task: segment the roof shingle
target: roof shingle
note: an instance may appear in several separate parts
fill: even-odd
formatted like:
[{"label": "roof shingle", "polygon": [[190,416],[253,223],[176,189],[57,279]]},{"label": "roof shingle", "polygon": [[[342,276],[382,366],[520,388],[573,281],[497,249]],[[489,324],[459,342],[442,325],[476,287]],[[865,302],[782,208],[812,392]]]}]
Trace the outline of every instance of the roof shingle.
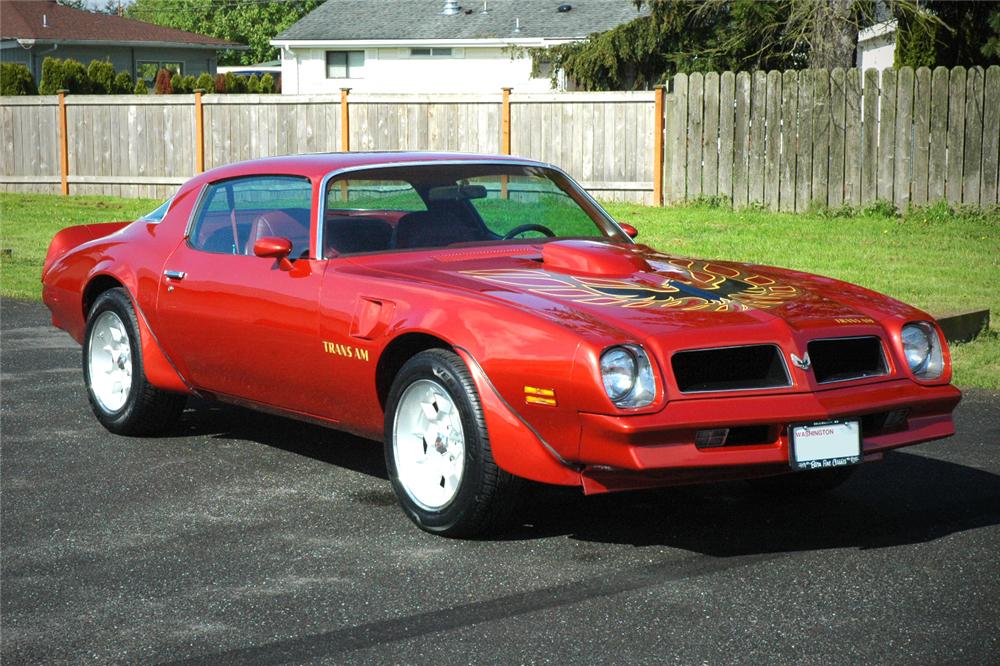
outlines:
[{"label": "roof shingle", "polygon": [[[389,2],[375,2],[371,0],[327,0],[324,4],[275,37],[275,41],[292,40],[405,40],[440,39],[579,39],[596,32],[602,32],[643,15],[627,0],[484,0],[464,0],[462,11],[456,15],[442,15],[444,0],[393,0]],[[562,4],[569,4],[573,8],[563,13],[556,10]],[[521,31],[514,32],[518,22]]]},{"label": "roof shingle", "polygon": [[107,42],[150,42],[221,48],[238,48],[243,46],[235,42],[125,18],[86,11],[58,4],[55,0],[0,0],[0,39],[33,39],[41,41]]}]

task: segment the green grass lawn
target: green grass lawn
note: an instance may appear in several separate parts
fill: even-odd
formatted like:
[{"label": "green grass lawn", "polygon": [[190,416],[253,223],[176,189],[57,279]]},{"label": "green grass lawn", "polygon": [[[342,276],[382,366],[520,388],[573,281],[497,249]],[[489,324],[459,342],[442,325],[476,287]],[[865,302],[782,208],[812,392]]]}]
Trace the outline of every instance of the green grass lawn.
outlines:
[{"label": "green grass lawn", "polygon": [[[1000,211],[955,213],[943,206],[916,211],[900,218],[871,212],[854,215],[836,215],[828,213],[780,214],[757,210],[735,211],[704,206],[657,208],[623,204],[607,204],[608,212],[640,229],[639,241],[664,251],[683,255],[771,264],[844,279],[890,295],[937,314],[972,308],[991,308],[992,329],[973,342],[952,348],[958,385],[1000,389]],[[48,242],[56,231],[69,225],[133,219],[155,208],[160,202],[151,200],[0,194],[0,293],[5,297],[40,298],[39,272]]]}]

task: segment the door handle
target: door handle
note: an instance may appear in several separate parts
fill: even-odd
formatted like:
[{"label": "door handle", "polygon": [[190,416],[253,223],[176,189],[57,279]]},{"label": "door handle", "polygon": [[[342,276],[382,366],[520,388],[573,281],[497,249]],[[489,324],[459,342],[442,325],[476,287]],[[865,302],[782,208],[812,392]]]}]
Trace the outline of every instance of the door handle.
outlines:
[{"label": "door handle", "polygon": [[172,280],[182,280],[186,277],[186,273],[182,271],[168,270],[164,270],[164,276]]}]

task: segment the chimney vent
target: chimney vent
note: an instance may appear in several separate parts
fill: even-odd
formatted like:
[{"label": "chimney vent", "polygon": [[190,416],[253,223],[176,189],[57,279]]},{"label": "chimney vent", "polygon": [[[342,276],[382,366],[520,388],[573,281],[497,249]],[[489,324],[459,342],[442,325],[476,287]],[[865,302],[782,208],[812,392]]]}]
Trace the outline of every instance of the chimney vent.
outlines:
[{"label": "chimney vent", "polygon": [[49,26],[47,20],[47,14],[43,14],[43,23],[42,27],[44,28],[48,28]]},{"label": "chimney vent", "polygon": [[461,8],[460,8],[458,0],[445,0],[443,11],[440,13],[443,15],[455,15],[460,13]]}]

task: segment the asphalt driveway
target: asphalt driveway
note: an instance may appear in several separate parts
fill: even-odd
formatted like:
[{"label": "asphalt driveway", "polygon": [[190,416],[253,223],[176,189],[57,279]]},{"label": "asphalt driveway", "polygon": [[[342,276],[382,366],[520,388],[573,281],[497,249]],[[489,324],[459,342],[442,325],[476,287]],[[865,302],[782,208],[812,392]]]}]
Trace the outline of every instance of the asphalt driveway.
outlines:
[{"label": "asphalt driveway", "polygon": [[561,490],[535,490],[521,513],[521,526],[498,541],[451,541],[420,533],[395,505],[377,444],[300,423],[207,403],[192,403],[175,437],[133,440],[108,434],[93,418],[83,391],[78,348],[68,336],[50,327],[42,305],[2,301],[2,449],[0,457],[0,662],[19,663],[485,663],[1000,663],[1000,395],[969,391],[958,412],[957,437],[915,447],[864,468],[836,493],[819,499],[780,502],[756,497],[738,483],[589,498]]}]

